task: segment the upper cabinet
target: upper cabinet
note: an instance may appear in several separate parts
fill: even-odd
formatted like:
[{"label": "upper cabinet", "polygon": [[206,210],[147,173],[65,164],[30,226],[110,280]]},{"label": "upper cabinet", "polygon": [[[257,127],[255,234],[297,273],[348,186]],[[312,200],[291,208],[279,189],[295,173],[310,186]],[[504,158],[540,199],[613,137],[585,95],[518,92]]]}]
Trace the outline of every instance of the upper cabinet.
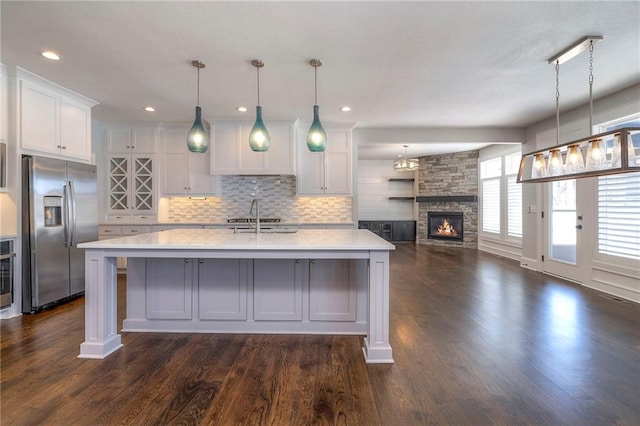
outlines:
[{"label": "upper cabinet", "polygon": [[249,145],[249,134],[253,126],[253,122],[243,122],[216,122],[211,131],[211,174],[216,175],[295,175],[295,153],[294,142],[296,121],[270,121],[266,123],[271,142],[269,150],[265,152],[253,152]]},{"label": "upper cabinet", "polygon": [[0,141],[7,141],[8,139],[8,94],[9,89],[8,82],[8,78],[6,73],[6,69],[4,65],[0,64]]},{"label": "upper cabinet", "polygon": [[157,149],[157,126],[152,127],[146,126],[137,126],[133,127],[128,125],[117,125],[108,127],[106,138],[107,154],[119,153],[150,154],[156,153]]},{"label": "upper cabinet", "polygon": [[348,196],[352,195],[352,182],[353,178],[352,165],[352,151],[351,128],[337,128],[325,127],[328,141],[326,152],[310,152],[306,145],[307,127],[299,126],[297,133],[297,195],[329,195]]},{"label": "upper cabinet", "polygon": [[210,174],[210,155],[202,153],[191,153],[186,146],[186,136],[191,126],[178,126],[180,127],[161,128],[160,133],[160,140],[161,162],[160,179],[161,185],[160,190],[162,195],[211,195],[216,194],[216,177]]},{"label": "upper cabinet", "polygon": [[105,131],[107,175],[107,212],[109,220],[131,219],[142,220],[154,220],[157,213],[157,164],[155,151],[157,146],[157,126],[153,127],[142,125],[121,125],[117,124],[107,127]]},{"label": "upper cabinet", "polygon": [[87,162],[91,162],[91,109],[97,102],[74,93],[23,70],[19,70],[18,80],[19,90],[19,113],[18,128],[20,144],[23,151],[31,151],[38,154],[51,154],[56,157],[61,157],[80,160]]}]

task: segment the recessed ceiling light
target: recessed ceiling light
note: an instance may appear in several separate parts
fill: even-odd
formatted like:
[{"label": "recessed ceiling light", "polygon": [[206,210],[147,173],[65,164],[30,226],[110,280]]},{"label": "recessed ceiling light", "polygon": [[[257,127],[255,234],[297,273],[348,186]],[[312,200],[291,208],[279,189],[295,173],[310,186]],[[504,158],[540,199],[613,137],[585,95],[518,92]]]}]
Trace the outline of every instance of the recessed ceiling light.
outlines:
[{"label": "recessed ceiling light", "polygon": [[145,108],[144,106],[144,110],[148,112],[154,112],[156,111],[154,107],[150,106],[146,106]]},{"label": "recessed ceiling light", "polygon": [[42,56],[48,59],[58,61],[56,60],[60,60],[60,57],[56,52],[52,51],[45,51],[41,53]]},{"label": "recessed ceiling light", "polygon": [[340,111],[344,112],[348,112],[351,111],[351,107],[344,105],[346,106],[339,107]]},{"label": "recessed ceiling light", "polygon": [[247,112],[247,108],[243,106],[240,106],[236,108],[237,111],[242,112]]}]

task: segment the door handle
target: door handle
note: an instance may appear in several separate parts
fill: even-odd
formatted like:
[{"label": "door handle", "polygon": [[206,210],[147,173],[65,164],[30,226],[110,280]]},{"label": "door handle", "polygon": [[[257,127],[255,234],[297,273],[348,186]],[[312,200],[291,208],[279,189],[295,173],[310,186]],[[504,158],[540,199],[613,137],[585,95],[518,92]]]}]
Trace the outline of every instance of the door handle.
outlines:
[{"label": "door handle", "polygon": [[576,225],[576,229],[581,230],[582,229],[582,225],[581,224],[577,224],[579,225]]},{"label": "door handle", "polygon": [[70,224],[70,231],[69,246],[71,247],[75,244],[77,244],[76,237],[76,223],[77,219],[76,210],[76,202],[74,185],[72,181],[68,181],[69,192],[70,198],[69,203],[71,207],[70,212],[70,216],[69,220]]}]

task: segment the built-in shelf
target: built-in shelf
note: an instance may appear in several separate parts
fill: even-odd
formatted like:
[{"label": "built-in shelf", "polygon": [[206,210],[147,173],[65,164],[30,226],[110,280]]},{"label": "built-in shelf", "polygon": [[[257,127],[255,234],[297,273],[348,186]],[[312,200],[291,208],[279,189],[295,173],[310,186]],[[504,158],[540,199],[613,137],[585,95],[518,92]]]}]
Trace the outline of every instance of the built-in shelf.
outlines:
[{"label": "built-in shelf", "polygon": [[414,182],[415,179],[413,178],[389,178],[388,181],[391,182]]},{"label": "built-in shelf", "polygon": [[432,202],[430,203],[437,202],[477,202],[477,195],[463,195],[447,196],[442,195],[438,196],[416,196],[416,202]]},{"label": "built-in shelf", "polygon": [[416,198],[412,196],[392,196],[387,198],[390,200],[399,200],[412,201]]}]

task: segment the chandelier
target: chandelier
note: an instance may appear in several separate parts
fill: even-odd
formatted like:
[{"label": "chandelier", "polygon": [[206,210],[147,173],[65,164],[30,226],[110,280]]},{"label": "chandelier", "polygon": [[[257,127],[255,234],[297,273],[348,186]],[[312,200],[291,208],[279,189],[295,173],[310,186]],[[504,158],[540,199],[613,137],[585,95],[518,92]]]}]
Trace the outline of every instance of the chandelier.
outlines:
[{"label": "chandelier", "polygon": [[411,171],[419,169],[419,160],[414,158],[408,158],[407,153],[408,145],[402,145],[405,149],[404,155],[399,154],[397,159],[394,161],[393,166],[395,171]]},{"label": "chandelier", "polygon": [[518,175],[517,182],[545,182],[607,175],[634,172],[640,171],[640,158],[636,154],[634,143],[640,148],[640,127],[625,127],[593,135],[581,139],[559,144],[559,65],[588,49],[590,55],[589,62],[589,104],[590,108],[589,125],[589,134],[593,129],[593,45],[604,38],[600,36],[586,36],[550,59],[548,63],[555,63],[556,75],[556,146],[523,154]]}]

